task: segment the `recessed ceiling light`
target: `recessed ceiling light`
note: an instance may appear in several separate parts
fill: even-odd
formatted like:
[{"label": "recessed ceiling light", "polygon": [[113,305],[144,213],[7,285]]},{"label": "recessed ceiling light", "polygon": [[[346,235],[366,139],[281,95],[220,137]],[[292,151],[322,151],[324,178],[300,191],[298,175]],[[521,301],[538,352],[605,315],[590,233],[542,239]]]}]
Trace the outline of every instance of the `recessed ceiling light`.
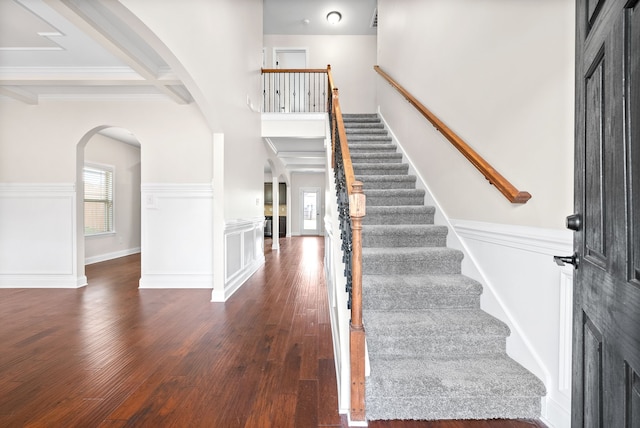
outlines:
[{"label": "recessed ceiling light", "polygon": [[341,13],[337,11],[332,11],[327,14],[326,18],[329,23],[333,25],[334,25],[340,22],[342,17]]}]

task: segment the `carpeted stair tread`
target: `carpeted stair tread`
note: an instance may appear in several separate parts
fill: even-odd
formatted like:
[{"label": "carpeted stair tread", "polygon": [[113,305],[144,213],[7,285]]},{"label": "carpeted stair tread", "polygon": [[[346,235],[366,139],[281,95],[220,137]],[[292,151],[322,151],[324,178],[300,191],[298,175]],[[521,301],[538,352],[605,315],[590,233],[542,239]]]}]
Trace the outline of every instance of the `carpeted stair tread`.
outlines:
[{"label": "carpeted stair tread", "polygon": [[423,205],[425,193],[424,189],[369,189],[364,192],[366,197],[366,206],[394,206],[399,205],[404,206],[419,205]]},{"label": "carpeted stair tread", "polygon": [[382,142],[368,142],[366,143],[355,143],[349,145],[349,149],[351,154],[355,153],[386,152],[395,153],[398,147],[394,144],[390,144]]},{"label": "carpeted stair tread", "polygon": [[356,163],[352,164],[355,175],[400,175],[408,173],[408,165],[404,163]]},{"label": "carpeted stair tread", "polygon": [[348,122],[350,121],[345,121],[344,123],[345,127],[345,131],[347,131],[352,128],[357,129],[367,128],[368,129],[384,129],[384,124],[383,124],[379,122],[354,122],[356,121]]},{"label": "carpeted stair tread", "polygon": [[402,154],[395,152],[384,152],[368,153],[354,152],[350,153],[351,157],[353,163],[400,163],[402,162]]},{"label": "carpeted stair tread", "polygon": [[348,144],[354,143],[358,144],[364,142],[377,142],[389,144],[391,143],[391,137],[384,135],[374,135],[356,134],[352,134],[347,137]]},{"label": "carpeted stair tread", "polygon": [[367,118],[374,118],[378,120],[380,120],[378,114],[376,113],[345,113],[344,112],[343,117],[351,119],[356,118],[366,117]]},{"label": "carpeted stair tread", "polygon": [[368,310],[417,310],[437,308],[459,309],[480,307],[480,296],[482,292],[482,286],[477,281],[462,275],[425,275],[363,275],[362,285],[363,289],[363,309]]},{"label": "carpeted stair tread", "polygon": [[462,253],[458,250],[442,247],[412,247],[370,248],[364,247],[362,251],[362,274],[417,274],[427,272],[438,274],[459,274],[461,270]]},{"label": "carpeted stair tread", "polygon": [[380,176],[376,175],[356,175],[355,178],[363,183],[363,187],[365,191],[368,189],[411,189],[415,188],[416,180],[416,176],[412,175],[384,175]]},{"label": "carpeted stair tread", "polygon": [[[421,419],[425,420],[446,419],[480,419],[503,418],[523,419],[538,418],[540,414],[540,396],[545,394],[545,388],[541,381],[507,356],[470,357],[466,358],[454,355],[449,358],[432,358],[428,356],[418,359],[399,359],[394,356],[376,358],[371,364],[371,376],[366,380],[367,410],[367,418],[371,420],[390,419]],[[378,377],[372,373],[385,374]]]},{"label": "carpeted stair tread", "polygon": [[384,135],[379,135],[371,134],[373,135],[365,134],[352,134],[347,137],[348,143],[355,142],[372,142],[376,141],[383,142],[391,142],[392,140],[390,136]]},{"label": "carpeted stair tread", "polygon": [[381,124],[379,118],[375,117],[351,117],[343,115],[342,117],[345,127],[349,124],[357,124],[361,125],[363,124],[370,123]]},{"label": "carpeted stair tread", "polygon": [[368,332],[376,332],[383,336],[411,336],[420,341],[428,341],[435,336],[461,335],[496,336],[504,338],[511,334],[508,326],[485,312],[478,309],[465,309],[437,308],[417,311],[388,311],[366,310],[366,327]]},{"label": "carpeted stair tread", "polygon": [[[421,359],[411,358],[402,359],[401,363],[393,356],[377,358],[372,364],[372,373],[375,365],[376,372],[385,374],[384,379],[373,375],[367,385],[375,393],[393,392],[395,396],[414,397],[427,390],[430,394],[440,394],[445,397],[456,395],[474,396],[479,394],[484,395],[502,395],[511,394],[518,396],[543,395],[546,389],[540,380],[506,355],[501,357],[493,356],[481,358],[453,355],[449,357],[437,356],[438,357],[427,356]],[[411,378],[415,382],[405,382]]]},{"label": "carpeted stair tread", "polygon": [[363,222],[364,225],[373,224],[432,224],[435,212],[434,206],[415,205],[413,206],[368,206],[366,209],[366,215]]},{"label": "carpeted stair tread", "polygon": [[445,246],[448,232],[448,228],[444,226],[428,224],[420,225],[362,225],[362,247],[418,247],[422,246],[426,247]]},{"label": "carpeted stair tread", "polygon": [[[414,293],[422,296],[435,298],[435,296],[448,294],[456,296],[471,296],[475,306],[479,307],[479,298],[482,292],[482,285],[475,280],[460,274],[418,274],[414,275],[363,275],[363,288],[367,289],[367,295],[374,297],[380,297],[385,296],[390,300],[394,301],[393,308],[402,309],[402,304],[407,305],[405,309],[424,308],[432,307],[429,301],[422,301],[426,299],[406,299]],[[363,305],[364,308],[385,310],[386,308],[381,307],[377,304]]]},{"label": "carpeted stair tread", "polygon": [[454,354],[459,356],[468,355],[499,355],[503,353],[509,330],[505,324],[477,308],[453,309],[447,307],[409,311],[388,311],[364,310],[364,320],[369,337],[366,344],[371,357],[395,355],[399,358],[405,358],[419,356],[435,355],[444,356]]},{"label": "carpeted stair tread", "polygon": [[383,127],[377,128],[369,128],[365,127],[361,128],[353,127],[345,127],[345,130],[348,135],[353,134],[364,134],[383,135],[387,136],[387,132]]}]

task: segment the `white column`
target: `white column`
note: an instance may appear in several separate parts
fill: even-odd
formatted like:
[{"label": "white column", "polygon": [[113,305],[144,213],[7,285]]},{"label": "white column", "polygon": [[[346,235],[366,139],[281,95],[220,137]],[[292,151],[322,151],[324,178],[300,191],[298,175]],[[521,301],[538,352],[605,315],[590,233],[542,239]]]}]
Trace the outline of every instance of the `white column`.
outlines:
[{"label": "white column", "polygon": [[224,301],[225,277],[224,230],[225,232],[224,205],[224,133],[213,133],[213,177],[212,181],[213,193],[212,221],[213,257],[213,280],[212,301]]},{"label": "white column", "polygon": [[272,237],[272,250],[279,250],[279,188],[278,177],[274,176],[272,179]]}]

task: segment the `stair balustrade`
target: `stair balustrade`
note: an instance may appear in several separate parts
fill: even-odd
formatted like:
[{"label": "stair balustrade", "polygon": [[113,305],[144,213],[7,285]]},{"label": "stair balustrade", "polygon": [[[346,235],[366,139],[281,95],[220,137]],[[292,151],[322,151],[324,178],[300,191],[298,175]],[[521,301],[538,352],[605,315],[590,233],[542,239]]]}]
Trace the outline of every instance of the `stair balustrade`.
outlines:
[{"label": "stair balustrade", "polygon": [[532,197],[529,192],[519,190],[514,186],[463,140],[412,95],[379,67],[376,65],[373,69],[381,76],[407,100],[412,105],[457,149],[478,169],[489,182],[493,185],[512,203],[524,204]]},{"label": "stair balustrade", "polygon": [[346,291],[348,295],[347,304],[351,317],[349,329],[350,399],[350,420],[355,421],[365,421],[365,332],[362,320],[362,239],[361,234],[366,202],[362,183],[355,180],[339,98],[339,93],[332,76],[330,64],[326,69],[262,69],[263,79],[263,101],[262,112],[267,113],[327,112],[329,116],[332,149],[331,165],[334,170],[341,244],[345,269]]},{"label": "stair balustrade", "polygon": [[330,94],[328,100],[332,148],[332,165],[334,169],[342,243],[343,259],[345,266],[345,274],[347,282],[346,289],[349,295],[348,304],[351,314],[349,341],[350,353],[350,375],[351,379],[350,398],[350,420],[355,421],[365,421],[365,332],[362,320],[362,222],[365,215],[366,198],[363,191],[361,182],[356,181],[348,146],[346,132],[339,101],[339,92],[333,80],[329,65],[327,69]]},{"label": "stair balustrade", "polygon": [[327,87],[328,83],[326,69],[262,69],[263,81],[263,102],[262,111],[266,113],[305,113],[315,112],[322,113],[327,112]]}]

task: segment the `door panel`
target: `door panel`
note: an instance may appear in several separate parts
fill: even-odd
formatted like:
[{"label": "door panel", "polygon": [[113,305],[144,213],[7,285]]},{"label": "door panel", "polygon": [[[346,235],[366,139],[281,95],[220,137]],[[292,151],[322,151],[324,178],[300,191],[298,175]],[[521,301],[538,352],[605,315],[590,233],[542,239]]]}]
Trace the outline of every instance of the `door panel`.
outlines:
[{"label": "door panel", "polygon": [[584,372],[584,405],[585,421],[599,422],[591,426],[600,426],[600,422],[602,418],[602,384],[601,384],[603,372],[602,361],[602,335],[584,313],[583,333],[584,341],[584,364],[583,368]]},{"label": "door panel", "polygon": [[603,118],[606,114],[603,94],[604,90],[604,54],[596,58],[596,63],[590,66],[592,73],[585,78],[586,94],[586,142],[585,146],[587,162],[591,168],[590,173],[586,175],[586,192],[591,203],[585,207],[585,230],[586,250],[585,257],[594,258],[596,263],[603,264],[605,259],[604,230],[605,221],[604,196],[604,187],[603,164],[605,159]]},{"label": "door panel", "polygon": [[627,366],[627,387],[626,400],[629,404],[627,414],[627,419],[630,427],[635,427],[640,426],[640,378],[637,373],[631,367]]},{"label": "door panel", "polygon": [[640,282],[638,270],[640,263],[640,131],[640,23],[638,1],[618,0],[578,0],[576,34],[576,125],[575,158],[575,211],[583,215],[583,228],[576,232],[574,244],[580,263],[575,275],[572,422],[573,427],[640,427],[640,393],[638,373],[640,369]]},{"label": "door panel", "polygon": [[627,40],[629,44],[627,50],[632,54],[626,57],[626,67],[627,72],[626,79],[628,83],[627,92],[628,105],[626,123],[629,132],[627,148],[630,155],[628,166],[629,176],[628,180],[631,185],[631,192],[629,193],[630,221],[629,239],[631,244],[629,249],[630,253],[629,259],[632,263],[629,270],[629,278],[640,288],[640,144],[640,122],[638,118],[640,114],[640,54],[640,13],[638,4],[634,9],[628,9],[625,18],[627,22],[626,26],[628,34]]}]

